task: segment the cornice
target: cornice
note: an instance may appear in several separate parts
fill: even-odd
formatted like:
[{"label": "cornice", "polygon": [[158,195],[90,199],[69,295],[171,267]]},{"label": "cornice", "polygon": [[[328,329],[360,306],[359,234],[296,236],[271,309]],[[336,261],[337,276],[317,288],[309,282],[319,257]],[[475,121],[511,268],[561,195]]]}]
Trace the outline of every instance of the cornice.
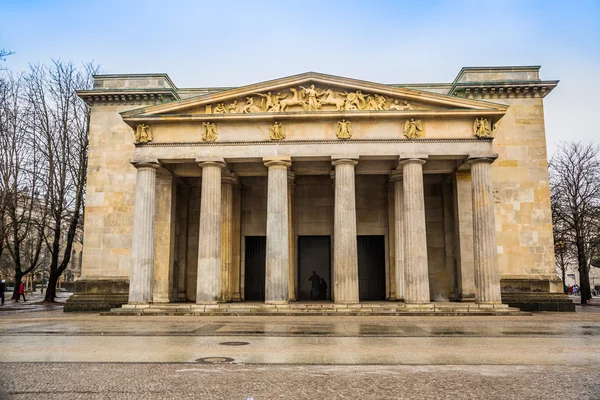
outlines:
[{"label": "cornice", "polygon": [[117,104],[128,105],[138,105],[142,106],[151,105],[157,105],[181,99],[174,89],[93,89],[91,90],[83,90],[77,91],[78,96],[84,100],[89,106],[98,105],[113,105]]},{"label": "cornice", "polygon": [[507,111],[491,109],[472,109],[468,110],[462,109],[441,109],[436,110],[376,111],[322,111],[300,112],[269,112],[245,114],[241,113],[231,114],[168,114],[128,116],[123,116],[123,120],[132,127],[140,123],[175,122],[199,122],[203,121],[218,122],[236,122],[240,121],[251,122],[292,120],[303,121],[307,120],[345,119],[351,120],[377,118],[386,119],[426,118],[471,117],[479,117],[484,116],[501,118]]},{"label": "cornice", "polygon": [[461,97],[471,99],[481,99],[485,100],[517,98],[543,98],[558,85],[559,80],[552,80],[550,81],[511,81],[489,82],[466,82],[454,83],[448,94],[452,96]]},{"label": "cornice", "polygon": [[342,145],[347,144],[381,144],[404,143],[415,143],[419,142],[426,143],[465,143],[492,142],[493,138],[459,138],[437,139],[430,138],[416,139],[363,139],[331,140],[311,140],[289,141],[275,141],[245,142],[241,141],[235,142],[163,142],[165,143],[156,142],[138,143],[135,147],[199,147],[222,146],[246,146],[250,145],[255,146],[308,145],[313,145],[336,144]]}]

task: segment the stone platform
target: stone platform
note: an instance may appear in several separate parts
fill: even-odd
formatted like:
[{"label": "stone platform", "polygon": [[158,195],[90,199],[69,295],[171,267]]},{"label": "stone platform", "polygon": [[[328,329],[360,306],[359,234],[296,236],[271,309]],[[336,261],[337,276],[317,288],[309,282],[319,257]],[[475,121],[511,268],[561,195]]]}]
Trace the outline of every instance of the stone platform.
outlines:
[{"label": "stone platform", "polygon": [[120,308],[112,308],[110,312],[102,313],[102,315],[154,315],[158,316],[171,315],[187,316],[192,315],[202,316],[229,315],[251,315],[264,316],[268,315],[293,316],[307,315],[330,316],[346,315],[351,316],[397,316],[434,315],[438,316],[497,315],[531,315],[504,304],[487,304],[438,302],[426,304],[408,304],[393,302],[365,302],[357,304],[339,304],[320,302],[303,302],[284,304],[267,304],[259,302],[244,302],[240,303],[226,303],[202,305],[193,303],[172,303],[145,305],[124,305]]}]

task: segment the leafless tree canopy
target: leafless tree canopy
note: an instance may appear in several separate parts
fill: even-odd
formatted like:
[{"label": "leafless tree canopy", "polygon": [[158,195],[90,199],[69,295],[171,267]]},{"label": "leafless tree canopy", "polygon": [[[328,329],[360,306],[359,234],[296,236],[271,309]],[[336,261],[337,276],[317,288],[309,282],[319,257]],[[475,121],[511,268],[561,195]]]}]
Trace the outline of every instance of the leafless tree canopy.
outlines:
[{"label": "leafless tree canopy", "polygon": [[600,248],[600,150],[596,145],[570,142],[561,144],[558,151],[550,161],[550,175],[552,210],[557,261],[559,264],[568,262],[569,258],[576,260],[580,276],[582,305],[586,303],[591,297],[589,278],[589,271],[592,260],[598,257]]},{"label": "leafless tree canopy", "polygon": [[56,282],[69,263],[73,241],[81,227],[87,163],[89,108],[76,94],[76,90],[92,87],[92,75],[98,68],[91,64],[78,68],[71,62],[54,61],[51,65],[31,65],[29,71],[17,77],[6,71],[0,79],[0,262],[8,260],[14,269],[15,287],[20,282],[23,275],[34,270],[41,263],[40,255],[46,248],[50,255],[49,266],[50,273],[46,301],[54,301]]}]

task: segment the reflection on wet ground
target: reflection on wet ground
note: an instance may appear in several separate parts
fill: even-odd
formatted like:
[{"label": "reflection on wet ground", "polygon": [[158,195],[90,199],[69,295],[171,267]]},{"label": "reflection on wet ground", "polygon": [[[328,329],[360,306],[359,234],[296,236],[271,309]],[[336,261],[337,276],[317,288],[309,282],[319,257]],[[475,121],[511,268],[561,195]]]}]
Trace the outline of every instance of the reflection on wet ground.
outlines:
[{"label": "reflection on wet ground", "polygon": [[[13,315],[0,320],[0,369],[4,363],[25,362],[109,362],[139,363],[172,362],[196,363],[199,358],[217,359],[232,358],[234,363],[255,364],[381,364],[392,365],[407,364],[424,365],[428,364],[555,365],[600,365],[600,313],[544,314],[508,317],[307,317],[271,317],[251,316],[229,317],[128,317],[38,312],[27,316]],[[243,342],[240,346],[225,344]]]},{"label": "reflection on wet ground", "polygon": [[342,319],[335,319],[330,322],[311,323],[300,320],[288,322],[273,323],[266,317],[267,322],[247,320],[242,322],[230,321],[226,318],[213,322],[203,322],[193,318],[184,322],[176,323],[151,320],[131,321],[124,319],[110,321],[103,319],[97,321],[33,322],[25,321],[13,324],[0,324],[0,336],[8,336],[25,334],[30,335],[88,336],[102,335],[135,336],[271,336],[283,337],[306,336],[357,337],[365,336],[382,337],[446,337],[450,336],[481,337],[540,336],[544,337],[583,336],[600,336],[600,321],[593,324],[587,322],[579,324],[558,322],[547,324],[516,323],[505,319],[492,324],[478,321],[468,321],[460,324],[451,322],[435,323],[428,319],[418,322],[409,322],[402,319],[370,318],[368,322],[362,323],[355,321],[347,322]]}]

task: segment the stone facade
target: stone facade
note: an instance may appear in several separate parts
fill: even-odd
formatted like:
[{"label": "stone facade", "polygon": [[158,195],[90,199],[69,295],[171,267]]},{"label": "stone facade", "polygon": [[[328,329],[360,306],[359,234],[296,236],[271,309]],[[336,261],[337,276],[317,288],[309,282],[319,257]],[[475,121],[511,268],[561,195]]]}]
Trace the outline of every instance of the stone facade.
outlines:
[{"label": "stone facade", "polygon": [[[266,302],[278,304],[299,300],[299,269],[310,268],[298,260],[317,256],[311,248],[299,248],[299,237],[330,237],[330,260],[316,259],[328,265],[330,298],[336,303],[351,304],[374,298],[415,303],[458,301],[490,304],[561,303],[561,282],[555,274],[543,110],[543,99],[558,82],[539,80],[539,67],[499,67],[462,69],[454,83],[431,85],[386,85],[314,73],[308,73],[238,88],[178,89],[166,75],[96,75],[93,89],[79,93],[92,107],[82,275],[68,310],[101,308],[106,305],[190,301],[202,304],[245,300],[249,285],[263,294]],[[246,247],[252,237],[266,237],[261,264],[257,251]],[[251,278],[264,275],[262,288]],[[129,289],[128,301],[123,295],[124,286]]]}]

